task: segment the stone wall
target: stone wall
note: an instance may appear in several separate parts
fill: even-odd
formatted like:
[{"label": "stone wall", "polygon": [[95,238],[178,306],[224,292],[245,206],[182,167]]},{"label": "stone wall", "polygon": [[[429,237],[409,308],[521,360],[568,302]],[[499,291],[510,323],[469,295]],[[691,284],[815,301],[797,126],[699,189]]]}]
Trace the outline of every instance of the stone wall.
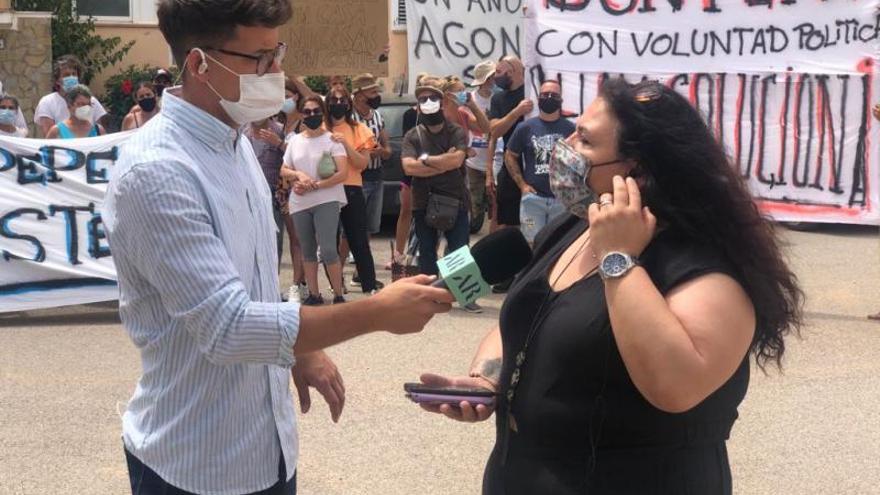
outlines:
[{"label": "stone wall", "polygon": [[34,137],[33,116],[34,109],[40,98],[51,91],[51,65],[52,61],[51,44],[51,18],[45,17],[17,16],[13,26],[0,26],[0,37],[3,41],[3,47],[0,51],[0,79],[3,83],[4,92],[15,95],[19,100],[26,119],[31,127],[31,137]]}]

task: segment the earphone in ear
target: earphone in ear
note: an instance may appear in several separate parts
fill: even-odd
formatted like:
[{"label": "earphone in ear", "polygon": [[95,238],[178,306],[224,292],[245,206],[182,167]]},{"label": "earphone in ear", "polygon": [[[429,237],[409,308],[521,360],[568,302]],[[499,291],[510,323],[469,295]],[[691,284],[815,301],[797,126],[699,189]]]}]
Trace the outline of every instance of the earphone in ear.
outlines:
[{"label": "earphone in ear", "polygon": [[206,73],[208,69],[208,66],[206,60],[206,56],[202,49],[198,48],[194,48],[193,51],[194,51],[201,55],[201,61],[196,70],[198,74],[202,75]]}]

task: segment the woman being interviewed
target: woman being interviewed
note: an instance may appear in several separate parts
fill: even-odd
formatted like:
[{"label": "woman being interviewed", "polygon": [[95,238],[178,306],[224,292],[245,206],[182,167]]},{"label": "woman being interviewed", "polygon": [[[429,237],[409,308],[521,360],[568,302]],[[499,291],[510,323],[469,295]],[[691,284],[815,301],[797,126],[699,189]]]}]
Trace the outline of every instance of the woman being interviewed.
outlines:
[{"label": "woman being interviewed", "polygon": [[570,211],[546,227],[536,241],[534,259],[514,283],[501,311],[500,325],[483,339],[466,379],[424,375],[421,380],[432,385],[483,386],[499,391],[495,409],[465,403],[423,407],[462,421],[482,421],[496,413],[497,441],[484,475],[484,494],[731,494],[732,482],[725,444],[749,384],[749,355],[763,368],[769,361],[781,365],[785,335],[800,328],[802,296],[795,277],[785,264],[770,224],[758,212],[747,189],[697,111],[675,91],[652,81],[631,85],[622,80],[607,81],[598,97],[578,120],[577,132],[556,147],[551,166],[551,185]]},{"label": "woman being interviewed", "polygon": [[318,286],[317,250],[320,245],[322,261],[327,269],[328,277],[335,295],[333,304],[344,302],[342,286],[342,266],[338,255],[336,238],[339,224],[340,209],[346,202],[342,184],[348,174],[348,160],[344,147],[333,139],[331,134],[323,128],[325,114],[323,101],[317,95],[304,98],[300,106],[304,128],[302,132],[291,137],[286,150],[281,174],[293,183],[293,192],[290,196],[290,210],[302,250],[305,276],[309,294],[301,304],[308,305],[320,305],[324,302]]}]

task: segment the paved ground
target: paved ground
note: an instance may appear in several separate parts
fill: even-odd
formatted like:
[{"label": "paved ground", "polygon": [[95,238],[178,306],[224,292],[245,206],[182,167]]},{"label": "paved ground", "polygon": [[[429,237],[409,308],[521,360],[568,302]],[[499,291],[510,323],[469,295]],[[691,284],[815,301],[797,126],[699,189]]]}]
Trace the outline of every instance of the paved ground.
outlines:
[{"label": "paved ground", "polygon": [[[880,324],[865,321],[866,314],[880,310],[878,239],[876,228],[827,227],[814,232],[787,232],[792,262],[808,295],[808,324],[802,341],[790,339],[785,374],[753,372],[751,386],[729,445],[737,494],[880,494]],[[477,342],[496,318],[501,299],[496,296],[486,302],[487,311],[478,317],[457,311],[434,320],[422,335],[403,337],[376,335],[335,348],[330,352],[343,372],[348,389],[348,402],[341,424],[334,425],[323,402],[301,419],[300,494],[478,494],[483,464],[493,442],[492,424],[461,425],[422,412],[403,398],[401,383],[415,379],[421,371],[465,372]],[[111,309],[82,306],[62,309],[0,316],[0,494],[125,494],[127,479],[121,447],[119,414],[130,395],[139,373],[139,359]],[[380,260],[387,259],[387,240],[374,242]]]}]

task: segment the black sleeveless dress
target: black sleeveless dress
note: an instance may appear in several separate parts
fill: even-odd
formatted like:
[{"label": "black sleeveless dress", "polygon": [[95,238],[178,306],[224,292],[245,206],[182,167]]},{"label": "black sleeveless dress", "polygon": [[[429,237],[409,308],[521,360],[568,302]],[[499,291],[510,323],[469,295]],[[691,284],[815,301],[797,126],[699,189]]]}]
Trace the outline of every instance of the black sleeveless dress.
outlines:
[{"label": "black sleeveless dress", "polygon": [[[565,249],[587,229],[586,222],[572,215],[563,215],[545,228],[536,241],[535,258],[516,280],[503,306],[500,319],[504,359],[501,379],[502,391],[496,412],[497,440],[484,474],[483,495],[592,494],[614,495],[691,494],[723,495],[732,493],[731,477],[725,444],[748,386],[749,366],[747,355],[729,381],[692,410],[677,415],[660,411],[646,401],[632,383],[612,335],[602,280],[596,275],[581,280],[560,294],[550,291],[548,274]],[[735,271],[719,251],[687,241],[668,229],[657,235],[639,259],[662,294],[682,283],[709,272],[721,272],[736,277]],[[545,316],[531,342],[512,406],[507,403],[506,393],[516,359],[543,303]],[[510,429],[508,412],[515,418],[516,432]]]}]

